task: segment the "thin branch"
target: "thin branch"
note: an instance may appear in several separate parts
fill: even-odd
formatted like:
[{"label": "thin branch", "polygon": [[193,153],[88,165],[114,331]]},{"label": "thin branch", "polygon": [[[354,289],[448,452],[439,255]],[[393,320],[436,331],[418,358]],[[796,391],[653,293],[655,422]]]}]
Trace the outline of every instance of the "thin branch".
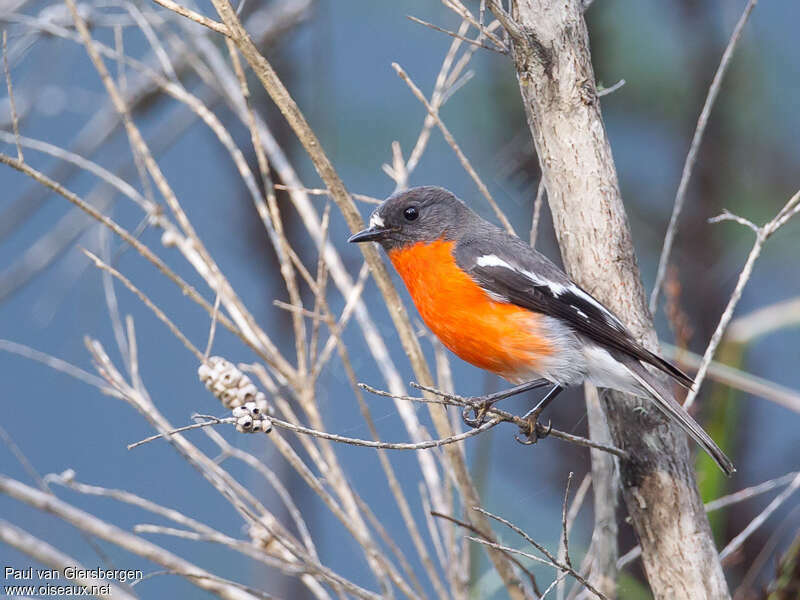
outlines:
[{"label": "thin branch", "polygon": [[221,297],[219,293],[217,293],[213,308],[212,317],[207,343],[202,362],[206,362],[208,360],[214,341]]},{"label": "thin branch", "polygon": [[391,63],[394,69],[400,77],[409,87],[416,98],[422,103],[437,125],[448,143],[455,152],[460,163],[473,180],[481,193],[485,198],[504,227],[509,233],[514,234],[514,229],[507,217],[500,208],[483,182],[469,161],[440,117],[437,108],[432,106],[421,91],[399,64]]},{"label": "thin branch", "polygon": [[127,449],[131,450],[156,440],[170,436],[177,433],[202,428],[213,425],[236,424],[236,419],[232,417],[228,417],[220,418],[209,415],[196,414],[194,418],[203,418],[208,420],[172,429],[167,432],[153,435],[136,442],[127,445]]},{"label": "thin branch", "polygon": [[[331,191],[321,188],[292,187],[283,184],[275,183],[274,186],[275,189],[283,190],[289,192],[302,192],[311,195],[322,195],[329,196]],[[362,194],[350,193],[351,197],[356,200],[371,204],[381,204],[383,200]]]},{"label": "thin branch", "polygon": [[759,227],[749,220],[738,215],[733,214],[728,209],[723,209],[723,211],[720,215],[707,219],[708,224],[714,224],[726,221],[732,221],[738,223],[751,229],[754,233],[758,234]]},{"label": "thin branch", "polygon": [[183,343],[186,348],[195,355],[199,362],[204,362],[205,357],[200,351],[180,330],[152,300],[140,290],[128,279],[118,271],[84,248],[83,253],[94,262],[96,267],[110,274],[121,282],[127,288],[139,298],[156,316],[160,320],[167,326],[176,338]]},{"label": "thin branch", "polygon": [[[568,540],[569,534],[572,530],[575,521],[582,507],[587,494],[592,482],[592,473],[587,473],[584,477],[579,485],[568,511],[562,512],[562,534],[563,542],[559,542],[558,555],[559,559],[573,567],[569,553]],[[558,585],[557,596],[558,600],[563,600],[565,588],[564,584]],[[565,492],[564,502],[562,510],[566,509],[567,489]],[[570,472],[570,476],[567,482],[569,486],[573,472]],[[582,568],[578,571],[583,572]]]},{"label": "thin branch", "polygon": [[446,514],[430,511],[430,515],[452,522],[474,533],[481,537],[466,536],[468,540],[474,541],[495,549],[501,552],[522,571],[526,573],[536,593],[539,594],[538,584],[533,573],[529,570],[517,559],[511,555],[516,554],[523,555],[537,562],[550,565],[551,564],[542,559],[514,549],[499,544],[485,538],[481,532],[471,524]]},{"label": "thin branch", "polygon": [[787,488],[780,494],[754,519],[735,537],[727,544],[720,553],[720,560],[724,560],[741,546],[751,534],[757,530],[769,517],[776,510],[800,487],[800,473],[798,473]]},{"label": "thin branch", "polygon": [[599,98],[610,94],[622,88],[626,83],[626,79],[620,79],[617,83],[607,88],[601,88],[597,90],[596,95]]},{"label": "thin branch", "polygon": [[[492,420],[475,429],[443,439],[430,440],[416,443],[406,443],[384,442],[352,438],[317,430],[272,417],[269,418],[274,427],[314,437],[350,445],[391,450],[419,450],[435,448],[462,441],[486,431],[500,423],[499,419]],[[128,445],[128,449],[133,449],[150,442],[184,431],[215,425],[235,424],[237,420],[233,417],[217,417],[199,414],[194,417],[208,419],[205,421],[173,429],[166,432],[153,435],[134,443]]]},{"label": "thin branch", "polygon": [[567,504],[572,478],[574,473],[570,471],[568,476],[562,503],[562,540],[564,552],[563,559],[568,566],[572,567],[572,565],[569,553],[567,517]]},{"label": "thin branch", "polygon": [[792,483],[799,474],[800,476],[800,471],[789,473],[780,477],[768,480],[754,486],[751,486],[711,501],[705,504],[706,511],[709,512],[723,508],[749,499],[777,488]]},{"label": "thin branch", "polygon": [[543,177],[540,177],[537,187],[537,191],[533,207],[533,212],[529,240],[530,247],[535,247],[538,234],[539,225],[541,210],[546,192],[546,188]]},{"label": "thin branch", "polygon": [[701,111],[689,150],[684,165],[673,208],[659,260],[655,282],[650,296],[649,307],[651,314],[656,312],[658,298],[664,279],[678,225],[678,220],[684,205],[689,182],[711,112],[720,90],[722,81],[726,73],[735,49],[747,21],[758,0],[749,0],[731,35],[711,84],[703,107]]},{"label": "thin branch", "polygon": [[[501,39],[493,34],[480,22],[476,19],[460,0],[442,0],[443,4],[455,12],[465,20],[466,20],[500,48],[506,48],[506,46]],[[505,23],[498,17],[505,28]]]},{"label": "thin branch", "polygon": [[[553,428],[549,430],[549,435],[571,443],[586,447],[605,451],[627,460],[629,458],[627,452],[611,445],[600,443],[580,436],[576,436]],[[429,386],[424,386],[417,383],[411,382],[412,387],[434,394],[443,398],[445,403],[466,408],[477,408],[481,406],[481,402],[484,397],[477,397],[469,398],[447,393]],[[493,406],[488,409],[487,413],[502,421],[510,422],[522,428],[530,427],[530,423],[522,417],[507,412]],[[430,399],[405,396],[398,396],[385,392],[380,392],[378,395],[416,402],[431,402]],[[365,389],[374,393],[374,388],[360,384]]]},{"label": "thin branch", "polygon": [[[707,374],[709,378],[734,388],[769,400],[796,412],[800,414],[800,393],[752,374],[718,362],[713,360],[709,365]],[[673,359],[680,365],[696,371],[702,363],[702,357],[690,351],[676,347],[662,342],[662,348],[667,357]],[[728,338],[738,341],[731,333],[737,321],[733,321],[728,330]]]},{"label": "thin branch", "polygon": [[19,123],[18,115],[14,98],[12,81],[8,62],[7,49],[7,33],[5,28],[2,33],[2,43],[3,65],[6,81],[9,98],[9,104],[17,152],[17,157],[20,162],[24,162],[24,158],[20,142]]},{"label": "thin branch", "polygon": [[96,387],[105,393],[115,395],[117,394],[113,389],[108,386],[105,380],[74,365],[61,359],[19,343],[4,339],[0,339],[0,351],[16,354],[25,358],[39,362],[55,370],[66,374],[89,385]]},{"label": "thin branch", "polygon": [[[480,507],[476,506],[472,509],[490,518],[495,520],[508,527],[523,538],[546,557],[550,562],[552,566],[556,567],[568,573],[598,597],[604,600],[608,600],[607,597],[600,592],[579,573],[568,564],[560,561],[543,546],[534,540],[520,528],[509,521]],[[520,554],[521,551],[514,551]]]},{"label": "thin branch", "polygon": [[412,21],[419,24],[450,36],[472,45],[505,55],[509,53],[508,49],[504,47],[495,47],[484,44],[479,41],[468,38],[457,33],[437,26],[431,23],[410,15],[406,15],[407,18]]},{"label": "thin branch", "polygon": [[797,325],[800,321],[800,298],[794,298],[766,306],[755,310],[732,321],[728,330],[728,339],[738,343],[745,343],[785,327]]},{"label": "thin branch", "polygon": [[[469,72],[462,74],[477,49],[477,46],[469,46],[456,62],[456,55],[461,45],[461,39],[455,38],[451,44],[443,60],[435,81],[430,100],[431,106],[440,109],[458,88],[468,79]],[[416,169],[429,141],[431,131],[435,123],[432,115],[426,113],[420,132],[404,167],[404,173],[407,177]],[[406,188],[409,180],[399,177],[395,172],[396,192]],[[470,23],[464,20],[458,30],[458,34],[466,34]],[[491,32],[499,23],[495,21],[487,27],[486,31]],[[482,31],[477,38],[478,42],[483,39],[484,35]]]},{"label": "thin branch", "polygon": [[227,37],[231,35],[228,27],[221,23],[189,9],[170,0],[152,0],[165,8],[170,10],[195,22]]},{"label": "thin branch", "polygon": [[684,403],[684,408],[688,409],[695,401],[710,364],[741,297],[744,288],[750,278],[756,260],[759,256],[767,239],[800,210],[800,190],[798,190],[787,202],[773,220],[756,229],[756,239],[739,276],[737,283],[703,356],[703,361],[700,366],[693,385]]}]

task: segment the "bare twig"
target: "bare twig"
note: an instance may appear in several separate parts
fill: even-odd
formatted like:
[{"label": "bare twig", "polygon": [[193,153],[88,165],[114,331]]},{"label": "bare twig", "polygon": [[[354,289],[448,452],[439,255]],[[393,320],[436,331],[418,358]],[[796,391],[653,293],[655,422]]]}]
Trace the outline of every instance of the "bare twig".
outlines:
[{"label": "bare twig", "polygon": [[658,297],[666,272],[667,266],[677,230],[679,217],[684,205],[689,182],[697,157],[698,150],[703,138],[711,111],[720,91],[722,81],[726,73],[735,49],[747,21],[758,0],[748,0],[743,12],[733,31],[708,91],[704,105],[701,111],[689,150],[684,165],[673,208],[659,260],[656,277],[649,301],[649,307],[651,314],[656,312]]},{"label": "bare twig", "polygon": [[[398,443],[359,439],[317,430],[272,417],[269,418],[273,426],[279,428],[314,437],[357,446],[390,450],[419,450],[435,448],[462,441],[488,430],[500,423],[499,419],[489,421],[480,427],[447,438],[414,443]],[[168,436],[173,434],[214,425],[236,424],[235,417],[217,417],[199,414],[194,417],[208,419],[201,422],[173,429],[166,432],[153,435],[134,443],[128,445],[128,449],[133,449],[145,444]]]},{"label": "bare twig", "polygon": [[623,87],[626,83],[625,79],[620,79],[617,83],[607,88],[602,88],[597,90],[597,96],[602,97],[610,94],[618,90]]},{"label": "bare twig", "polygon": [[4,339],[0,339],[0,350],[18,355],[41,363],[57,371],[62,372],[78,380],[98,388],[105,393],[116,395],[115,391],[107,385],[106,381],[99,377],[61,359],[19,343]]},{"label": "bare twig", "polygon": [[232,417],[228,417],[220,418],[209,415],[196,414],[194,418],[203,418],[207,420],[199,422],[193,424],[175,428],[167,432],[153,435],[136,442],[127,445],[127,449],[131,450],[156,440],[170,436],[174,434],[201,428],[212,425],[235,424],[236,419]]},{"label": "bare twig", "polygon": [[[625,451],[610,445],[601,443],[552,428],[554,429],[549,429],[549,436],[555,437],[571,443],[608,452],[624,459],[628,459],[628,455]],[[411,386],[421,390],[435,394],[445,399],[445,402],[456,406],[476,408],[480,406],[483,397],[477,397],[469,398],[447,393],[432,387],[422,385],[412,382]],[[529,427],[530,423],[525,419],[497,408],[493,406],[487,410],[487,414],[493,415],[500,420],[510,422],[522,428]],[[396,396],[382,391],[381,395],[410,401],[431,402],[428,399],[404,396]],[[373,392],[374,388],[367,386],[363,389]]]},{"label": "bare twig", "polygon": [[[165,313],[128,279],[118,271],[87,250],[83,249],[84,254],[93,261],[96,267],[110,274],[117,279],[139,298],[156,316],[160,320],[166,325],[175,336],[189,351],[193,353],[200,363],[204,362],[204,355],[180,330],[166,315]],[[217,314],[214,310],[212,315]]]},{"label": "bare twig", "polygon": [[[744,288],[750,278],[755,262],[759,256],[766,241],[774,233],[793,216],[800,210],[800,190],[798,190],[787,202],[774,218],[764,225],[755,229],[756,239],[739,276],[738,281],[707,347],[693,385],[684,403],[684,407],[688,409],[695,401],[710,364],[741,297]],[[732,220],[727,217],[723,220]]]},{"label": "bare twig", "polygon": [[512,555],[519,554],[538,562],[549,565],[550,563],[542,559],[514,549],[499,544],[485,538],[474,526],[455,517],[434,511],[429,511],[432,516],[452,522],[474,533],[480,537],[467,536],[467,539],[493,548],[501,552],[522,571],[526,573],[536,593],[539,594],[539,589],[535,577],[531,571],[524,567],[521,562]]},{"label": "bare twig", "polygon": [[455,12],[474,27],[478,29],[480,33],[496,44],[498,48],[507,48],[506,44],[489,30],[480,22],[476,20],[474,16],[460,0],[442,0],[443,4]]},{"label": "bare twig", "polygon": [[[273,185],[275,189],[284,190],[288,192],[302,192],[311,195],[330,195],[330,190],[319,188],[293,187],[277,183]],[[370,204],[380,204],[383,200],[362,194],[350,193],[353,199]]]},{"label": "bare twig", "polygon": [[19,129],[19,119],[14,98],[12,81],[8,62],[7,47],[7,33],[5,28],[2,33],[2,43],[3,65],[6,81],[9,99],[9,104],[17,152],[17,157],[20,162],[24,162],[24,158],[21,145],[19,140],[20,136]]},{"label": "bare twig", "polygon": [[472,45],[505,55],[509,53],[506,47],[501,48],[484,44],[479,41],[468,38],[457,33],[437,26],[431,23],[410,15],[406,15],[408,19],[414,22],[450,36]]},{"label": "bare twig", "polygon": [[[752,374],[712,360],[706,373],[709,378],[734,388],[769,400],[796,412],[800,413],[800,393]],[[702,363],[702,357],[690,351],[664,343],[662,346],[666,355],[685,367],[696,371]],[[734,320],[728,330],[728,336],[736,322]]]},{"label": "bare twig", "polygon": [[550,561],[551,565],[563,571],[568,573],[599,598],[607,600],[607,597],[600,592],[568,563],[560,561],[543,546],[534,540],[520,528],[509,521],[482,508],[477,506],[472,509],[490,518],[495,520],[508,527],[523,538],[546,557]]},{"label": "bare twig", "polygon": [[[562,540],[560,540],[558,550],[558,559],[564,561],[572,567],[571,558],[569,554],[568,538],[577,517],[582,507],[587,494],[592,482],[592,477],[591,473],[587,473],[584,477],[579,485],[568,511],[565,511],[568,488],[565,490],[564,503],[562,507]],[[557,594],[558,600],[563,600],[565,589],[564,583],[558,585]],[[570,476],[567,483],[569,485],[571,478]],[[583,572],[582,568],[578,571]]]},{"label": "bare twig", "polygon": [[753,532],[755,532],[771,515],[776,510],[800,487],[800,473],[797,473],[786,489],[780,494],[754,519],[720,551],[720,559],[723,560],[729,556],[739,548]]},{"label": "bare twig", "polygon": [[546,191],[546,187],[543,178],[540,177],[537,187],[537,193],[534,201],[532,219],[529,240],[530,247],[535,247],[538,234],[539,225],[541,210]]},{"label": "bare twig", "polygon": [[791,484],[800,473],[800,472],[792,472],[787,474],[735,492],[711,501],[705,504],[705,508],[708,512],[720,509],[746,500],[785,485]]},{"label": "bare twig", "polygon": [[574,473],[570,471],[568,476],[562,503],[562,538],[559,544],[563,544],[563,560],[568,566],[572,567],[571,560],[569,553],[567,517],[567,504],[572,478]]},{"label": "bare twig", "polygon": [[800,323],[800,297],[783,301],[755,310],[732,321],[729,327],[727,335],[732,342],[745,343],[782,328]]},{"label": "bare twig", "polygon": [[172,11],[216,32],[229,37],[231,35],[229,30],[225,25],[189,9],[171,0],[152,0],[163,7]]},{"label": "bare twig", "polygon": [[433,118],[446,140],[456,154],[465,171],[469,174],[503,226],[508,232],[514,234],[514,228],[493,197],[471,164],[438,114],[438,109],[430,104],[426,97],[399,64],[392,62],[392,67],[409,87],[414,95],[425,107],[428,112]]}]

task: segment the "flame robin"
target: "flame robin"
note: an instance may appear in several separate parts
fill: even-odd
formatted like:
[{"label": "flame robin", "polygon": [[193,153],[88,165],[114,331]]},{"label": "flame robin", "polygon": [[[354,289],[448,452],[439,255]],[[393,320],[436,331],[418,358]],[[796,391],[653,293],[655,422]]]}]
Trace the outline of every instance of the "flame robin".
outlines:
[{"label": "flame robin", "polygon": [[[691,387],[693,380],[666,360],[644,348],[613,313],[574,282],[551,261],[524,242],[478,216],[452,193],[436,186],[416,187],[389,197],[370,215],[369,228],[350,237],[349,242],[379,242],[405,283],[422,319],[447,348],[469,363],[499,375],[518,386],[511,392],[540,386],[543,379],[554,386],[535,410],[534,418],[563,388],[585,382],[649,399],[693,438],[729,476],[735,469],[731,461],[675,399],[670,387],[648,370],[648,366],[662,372],[685,387]],[[511,395],[507,393],[495,395],[492,400]],[[532,433],[539,431],[533,421]]]}]

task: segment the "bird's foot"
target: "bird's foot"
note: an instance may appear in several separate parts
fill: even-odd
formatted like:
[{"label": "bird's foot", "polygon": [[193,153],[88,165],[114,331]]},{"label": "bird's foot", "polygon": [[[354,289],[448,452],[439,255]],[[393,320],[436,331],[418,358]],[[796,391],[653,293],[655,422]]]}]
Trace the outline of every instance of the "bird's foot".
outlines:
[{"label": "bird's foot", "polygon": [[531,445],[548,436],[552,430],[552,423],[549,419],[546,426],[538,422],[539,413],[535,413],[527,417],[524,424],[519,425],[520,430],[520,434],[515,435],[514,438],[518,443],[525,445]]},{"label": "bird's foot", "polygon": [[490,408],[491,409],[495,402],[494,400],[484,400],[470,406],[465,407],[462,412],[462,419],[466,425],[473,428],[477,428],[483,425],[486,421],[486,416]]}]

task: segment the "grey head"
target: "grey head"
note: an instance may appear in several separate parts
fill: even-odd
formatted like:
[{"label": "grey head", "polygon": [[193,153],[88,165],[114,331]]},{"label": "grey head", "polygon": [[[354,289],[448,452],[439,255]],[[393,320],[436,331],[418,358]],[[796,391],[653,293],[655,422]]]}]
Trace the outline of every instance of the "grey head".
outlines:
[{"label": "grey head", "polygon": [[350,237],[348,241],[356,243],[372,241],[379,243],[388,251],[417,243],[433,242],[439,239],[455,240],[463,230],[465,225],[477,216],[460,200],[453,194],[444,188],[433,186],[420,186],[397,193],[389,197],[372,212],[368,228]]}]

